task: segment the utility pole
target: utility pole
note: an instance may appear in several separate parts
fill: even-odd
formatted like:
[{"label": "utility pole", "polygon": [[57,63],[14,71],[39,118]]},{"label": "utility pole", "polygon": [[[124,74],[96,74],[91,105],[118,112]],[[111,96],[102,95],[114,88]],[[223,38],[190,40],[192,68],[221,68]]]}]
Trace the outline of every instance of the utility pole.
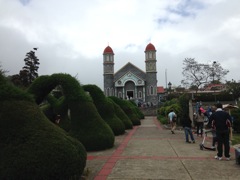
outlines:
[{"label": "utility pole", "polygon": [[[213,81],[212,80],[213,85],[216,83],[214,82],[215,80],[214,81],[215,71],[215,67],[216,61],[213,61],[212,67],[212,71]],[[214,92],[214,97],[216,103],[216,96],[215,89],[215,85],[213,88]]]}]

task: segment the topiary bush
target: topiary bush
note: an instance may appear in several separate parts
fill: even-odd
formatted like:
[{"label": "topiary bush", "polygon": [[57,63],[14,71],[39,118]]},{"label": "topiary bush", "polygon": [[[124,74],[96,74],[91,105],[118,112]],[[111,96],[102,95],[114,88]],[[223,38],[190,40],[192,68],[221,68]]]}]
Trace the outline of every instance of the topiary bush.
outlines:
[{"label": "topiary bush", "polygon": [[59,125],[62,128],[66,131],[69,132],[71,129],[71,120],[69,116],[69,109],[68,104],[66,100],[65,96],[62,96],[58,98],[58,99],[53,96],[49,94],[47,97],[47,105],[48,109],[43,109],[44,114],[48,117],[50,116],[47,114],[51,114],[50,118],[48,118],[52,121],[55,121],[56,115],[58,115],[59,114],[61,118]]},{"label": "topiary bush", "polygon": [[132,108],[136,113],[138,115],[139,119],[144,119],[145,118],[144,115],[141,110],[137,107],[136,103],[132,101],[127,101],[131,103],[132,107]]},{"label": "topiary bush", "polygon": [[110,97],[108,98],[110,98],[117,104],[121,107],[124,112],[125,112],[132,122],[133,125],[141,125],[141,123],[140,119],[137,114],[135,110],[134,112],[134,108],[133,108],[131,103],[129,101],[125,100],[112,96]]},{"label": "topiary bush", "polygon": [[13,86],[0,82],[0,160],[0,179],[33,179],[37,180],[44,179],[79,179],[83,172],[86,162],[86,151],[83,145],[78,141],[70,136],[63,130],[54,124],[50,122],[35,103],[33,97],[29,94]]},{"label": "topiary bush", "polygon": [[130,119],[126,114],[121,108],[118,104],[115,103],[112,99],[107,97],[113,104],[114,108],[114,110],[116,114],[123,123],[125,127],[125,129],[132,129],[133,127],[132,121]]},{"label": "topiary bush", "polygon": [[88,96],[81,86],[79,82],[74,78],[71,75],[59,73],[61,74],[54,74],[50,76],[41,76],[35,80],[27,91],[34,95],[35,100],[37,104],[40,104],[57,85],[61,85],[65,99],[63,103],[67,103],[68,108],[70,112],[71,127],[69,131],[69,134],[78,139],[85,147],[87,151],[96,150],[101,150],[113,147],[115,138],[113,133],[111,129],[101,117],[98,112],[90,96]]},{"label": "topiary bush", "polygon": [[98,86],[94,85],[84,85],[83,88],[85,91],[89,92],[98,111],[101,116],[105,121],[111,128],[115,135],[120,135],[124,133],[125,131],[125,127],[122,121],[119,119],[114,110],[114,106],[112,102],[107,98],[105,96],[101,89]]},{"label": "topiary bush", "polygon": [[240,131],[240,109],[232,109],[231,111],[231,115],[233,118],[233,130],[239,133]]}]

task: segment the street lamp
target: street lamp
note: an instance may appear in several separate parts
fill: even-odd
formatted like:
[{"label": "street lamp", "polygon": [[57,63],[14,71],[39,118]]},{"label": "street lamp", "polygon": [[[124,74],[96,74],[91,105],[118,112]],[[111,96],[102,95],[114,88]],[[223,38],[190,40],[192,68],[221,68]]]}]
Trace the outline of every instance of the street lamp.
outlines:
[{"label": "street lamp", "polygon": [[213,78],[212,82],[213,86],[214,94],[215,103],[216,102],[216,98],[215,89],[215,85],[214,87],[215,81],[214,83],[215,79],[214,81],[215,71],[215,67],[216,61],[213,61],[212,68],[212,74]]},{"label": "street lamp", "polygon": [[172,83],[170,82],[169,81],[168,86],[169,93],[171,93],[171,91]]},{"label": "street lamp", "polygon": [[[232,91],[229,92],[229,93],[232,97],[232,101],[234,102],[234,96]],[[233,104],[234,104],[235,103],[233,103]]]},{"label": "street lamp", "polygon": [[216,61],[213,61],[212,68],[212,73],[213,79],[212,83],[214,83],[215,69],[215,67]]}]

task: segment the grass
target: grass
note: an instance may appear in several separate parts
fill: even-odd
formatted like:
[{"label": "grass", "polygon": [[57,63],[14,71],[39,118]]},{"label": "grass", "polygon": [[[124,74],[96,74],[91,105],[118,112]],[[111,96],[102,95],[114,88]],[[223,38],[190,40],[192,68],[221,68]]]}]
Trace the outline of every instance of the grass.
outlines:
[{"label": "grass", "polygon": [[232,141],[232,145],[239,144],[240,144],[240,134],[238,133],[233,133]]}]

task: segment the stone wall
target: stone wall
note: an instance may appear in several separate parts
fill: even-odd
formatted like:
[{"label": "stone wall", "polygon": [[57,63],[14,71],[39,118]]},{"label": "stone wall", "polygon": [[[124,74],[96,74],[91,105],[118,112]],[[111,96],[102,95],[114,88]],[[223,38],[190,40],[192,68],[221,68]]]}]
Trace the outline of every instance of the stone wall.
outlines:
[{"label": "stone wall", "polygon": [[141,108],[140,109],[145,116],[157,116],[157,108],[158,107],[154,106],[153,107]]}]

